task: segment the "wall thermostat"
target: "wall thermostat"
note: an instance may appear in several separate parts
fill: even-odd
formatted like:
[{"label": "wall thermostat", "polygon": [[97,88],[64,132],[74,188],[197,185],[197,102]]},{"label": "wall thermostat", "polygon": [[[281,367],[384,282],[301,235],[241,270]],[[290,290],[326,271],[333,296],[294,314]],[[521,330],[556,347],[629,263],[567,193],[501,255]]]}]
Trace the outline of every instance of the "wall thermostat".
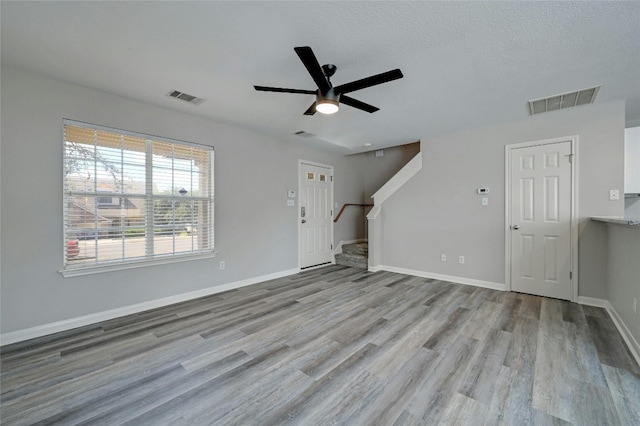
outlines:
[{"label": "wall thermostat", "polygon": [[478,188],[477,190],[477,194],[488,194],[490,191],[490,189],[488,188]]}]

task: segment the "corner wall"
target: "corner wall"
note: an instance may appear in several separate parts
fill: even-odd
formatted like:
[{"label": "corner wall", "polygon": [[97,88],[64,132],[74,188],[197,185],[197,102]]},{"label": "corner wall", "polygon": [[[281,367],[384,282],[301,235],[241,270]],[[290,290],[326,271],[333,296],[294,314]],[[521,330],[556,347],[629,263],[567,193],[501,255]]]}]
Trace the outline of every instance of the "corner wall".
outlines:
[{"label": "corner wall", "polygon": [[[341,208],[344,203],[373,204],[372,195],[378,190],[413,158],[420,150],[420,143],[416,142],[383,149],[383,156],[375,157],[375,151],[354,154],[347,156],[351,169],[351,179],[360,186],[358,194],[352,194],[352,198],[341,200],[335,199],[338,204],[337,210]],[[344,210],[337,224],[348,224],[356,227],[358,239],[367,236],[367,222],[365,217],[370,208],[350,207]]]},{"label": "corner wall", "polygon": [[[636,353],[640,354],[638,344],[640,338],[640,229],[610,224],[597,224],[607,228],[608,266],[608,288],[607,299],[634,339]],[[636,303],[636,312],[633,311],[633,303],[635,297]]]},{"label": "corner wall", "polygon": [[[422,138],[423,169],[390,198],[384,206],[382,229],[382,247],[381,264],[387,267],[504,285],[505,262],[504,147],[511,144],[575,135],[579,136],[578,149],[579,278],[579,295],[604,299],[606,295],[606,248],[601,246],[602,232],[589,223],[589,216],[623,216],[624,200],[608,201],[608,189],[623,189],[624,102],[591,105],[533,116],[524,121],[482,128],[443,136]],[[475,193],[478,187],[490,187],[489,206],[481,207],[481,197]],[[465,265],[458,264],[457,257],[465,255]],[[440,262],[440,253],[447,254],[448,261]]]}]

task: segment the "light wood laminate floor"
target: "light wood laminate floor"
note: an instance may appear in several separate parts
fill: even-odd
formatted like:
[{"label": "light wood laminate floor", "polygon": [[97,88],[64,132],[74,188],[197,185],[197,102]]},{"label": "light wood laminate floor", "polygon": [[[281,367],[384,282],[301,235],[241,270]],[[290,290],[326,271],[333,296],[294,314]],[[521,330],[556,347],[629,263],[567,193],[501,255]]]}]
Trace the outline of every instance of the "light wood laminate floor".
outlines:
[{"label": "light wood laminate floor", "polygon": [[640,425],[640,370],[605,310],[562,301],[515,293],[497,291],[386,272],[371,273],[346,267],[332,266],[295,275],[7,347],[2,350],[1,397],[2,425],[34,424],[141,425],[285,425],[401,425],[412,424],[525,425]]}]

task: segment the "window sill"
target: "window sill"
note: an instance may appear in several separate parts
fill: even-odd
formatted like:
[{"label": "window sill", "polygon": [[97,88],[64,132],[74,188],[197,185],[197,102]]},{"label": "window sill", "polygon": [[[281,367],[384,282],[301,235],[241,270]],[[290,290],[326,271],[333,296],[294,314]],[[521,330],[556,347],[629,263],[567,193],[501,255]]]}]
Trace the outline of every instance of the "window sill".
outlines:
[{"label": "window sill", "polygon": [[197,260],[213,258],[217,255],[215,252],[210,253],[193,255],[176,256],[146,260],[133,261],[107,265],[102,265],[73,269],[68,269],[59,271],[65,278],[109,272],[123,270],[133,269],[151,266],[162,265]]}]

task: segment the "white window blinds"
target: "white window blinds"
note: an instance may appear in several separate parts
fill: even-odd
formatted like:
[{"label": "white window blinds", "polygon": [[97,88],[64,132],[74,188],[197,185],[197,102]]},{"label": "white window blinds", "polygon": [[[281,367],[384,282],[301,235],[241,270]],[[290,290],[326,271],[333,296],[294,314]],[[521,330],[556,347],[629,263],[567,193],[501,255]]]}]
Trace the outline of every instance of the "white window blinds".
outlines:
[{"label": "white window blinds", "polygon": [[209,147],[64,120],[64,270],[127,263],[142,262],[170,257],[184,257],[213,253],[213,194],[213,149]]}]

